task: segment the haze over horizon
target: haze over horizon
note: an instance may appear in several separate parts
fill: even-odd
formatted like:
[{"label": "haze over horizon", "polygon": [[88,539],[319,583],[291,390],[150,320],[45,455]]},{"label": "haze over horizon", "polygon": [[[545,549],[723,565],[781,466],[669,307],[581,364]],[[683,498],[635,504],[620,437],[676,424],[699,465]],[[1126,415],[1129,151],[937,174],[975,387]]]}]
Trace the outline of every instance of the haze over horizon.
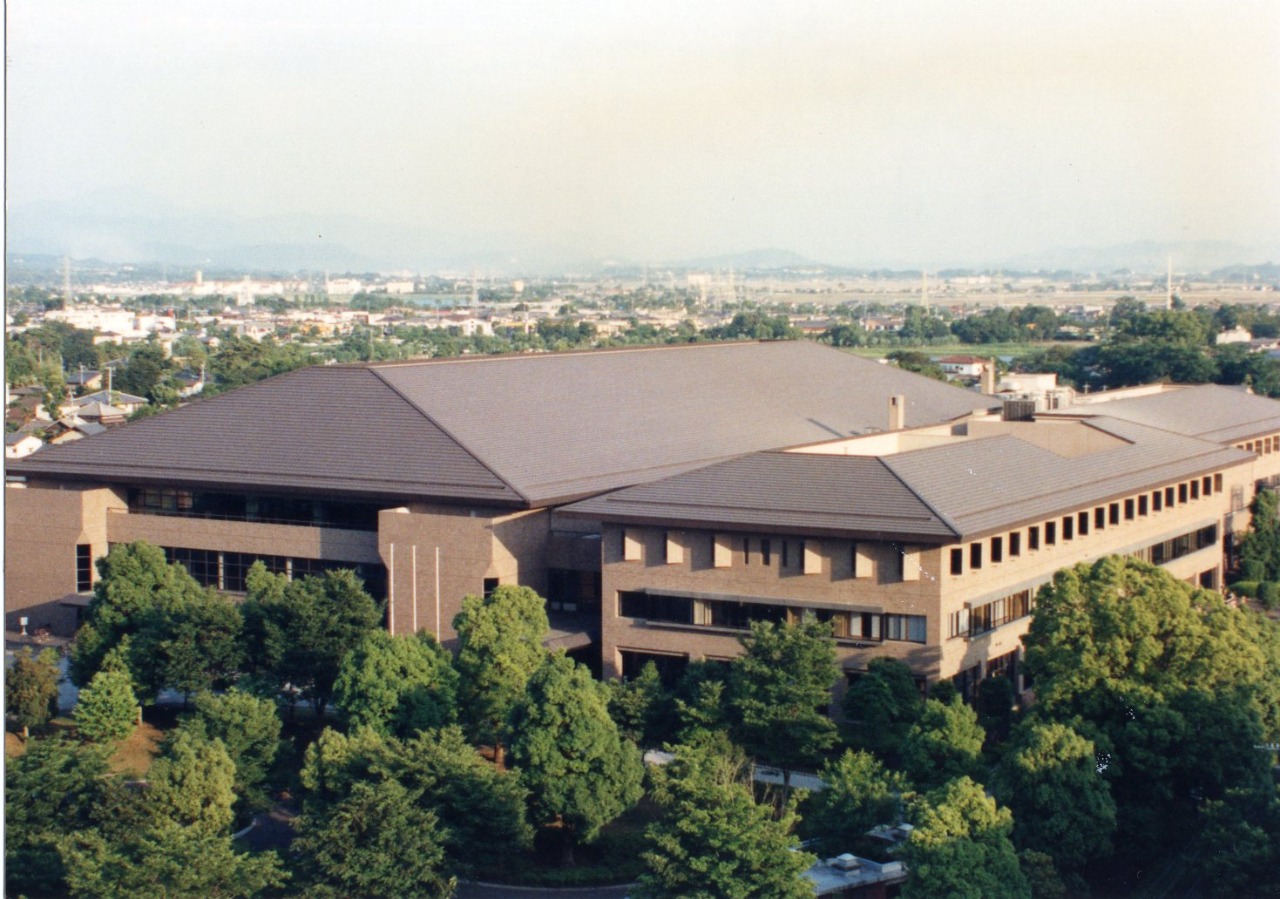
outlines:
[{"label": "haze over horizon", "polygon": [[10,249],[93,255],[105,248],[138,253],[165,241],[196,253],[234,246],[339,248],[355,259],[403,260],[494,255],[649,262],[708,257],[773,246],[837,265],[987,265],[1069,247],[1215,242],[1266,255],[1280,243],[1280,6],[1270,2],[1077,3],[1032,6],[988,0],[963,5],[923,0],[876,8],[822,0],[779,8],[765,3],[492,3],[456,5],[228,2],[216,4],[15,0],[7,5],[7,193]]}]

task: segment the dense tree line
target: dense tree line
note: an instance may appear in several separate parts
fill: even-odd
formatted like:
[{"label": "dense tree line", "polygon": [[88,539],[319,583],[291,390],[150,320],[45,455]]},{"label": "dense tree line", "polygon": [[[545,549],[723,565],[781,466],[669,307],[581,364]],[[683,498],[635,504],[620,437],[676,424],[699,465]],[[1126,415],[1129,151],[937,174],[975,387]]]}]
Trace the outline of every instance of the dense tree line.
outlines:
[{"label": "dense tree line", "polygon": [[[655,812],[638,851],[644,863],[637,896],[811,896],[801,836],[823,855],[877,852],[865,834],[877,824],[915,826],[898,853],[910,869],[903,896],[1030,897],[1078,892],[1102,872],[1151,863],[1189,834],[1203,833],[1224,893],[1257,895],[1272,886],[1280,860],[1280,800],[1259,743],[1280,736],[1280,625],[1136,561],[1114,558],[1062,572],[1042,590],[1026,646],[1038,702],[1019,714],[1008,681],[989,677],[972,707],[946,682],[922,694],[905,663],[879,658],[845,693],[839,727],[826,714],[838,671],[831,628],[814,620],[753,624],[735,661],[694,663],[665,683],[651,664],[634,679],[600,684],[578,662],[543,647],[548,625],[541,596],[510,585],[463,601],[455,656],[425,635],[392,636],[382,629],[382,609],[346,572],[292,581],[255,567],[241,607],[207,592],[152,546],[116,546],[105,560],[72,662],[73,677],[86,687],[76,714],[77,741],[35,735],[6,772],[10,811],[6,850],[9,889],[57,890],[88,896],[254,896],[272,890],[319,896],[451,896],[459,877],[474,876],[496,846],[513,853],[550,840],[566,865],[647,792]],[[104,750],[162,688],[193,697],[140,788],[109,775]],[[245,853],[230,837],[283,787],[301,796],[296,839],[288,856]],[[10,714],[38,731],[50,713],[50,659],[23,657],[5,700]],[[754,763],[818,771],[827,788],[814,793],[762,788],[751,777]],[[285,730],[300,698],[319,711],[320,734]],[[673,761],[643,772],[638,745],[667,747]]]}]

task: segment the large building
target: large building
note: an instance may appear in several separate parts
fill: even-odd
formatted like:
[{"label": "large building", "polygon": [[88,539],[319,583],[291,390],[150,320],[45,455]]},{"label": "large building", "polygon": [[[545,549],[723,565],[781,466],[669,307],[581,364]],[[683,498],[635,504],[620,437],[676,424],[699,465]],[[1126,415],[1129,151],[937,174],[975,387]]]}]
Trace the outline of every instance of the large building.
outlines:
[{"label": "large building", "polygon": [[672,674],[690,659],[729,659],[752,619],[783,620],[810,612],[834,623],[842,665],[852,678],[879,654],[904,659],[923,682],[952,677],[965,690],[991,672],[1013,673],[1036,589],[1060,567],[1115,552],[1136,554],[1209,588],[1221,585],[1224,558],[1257,485],[1280,475],[1280,404],[1230,388],[1197,386],[1072,407],[1028,421],[1004,421],[997,400],[815,344],[777,341],[308,368],[8,464],[6,488],[6,614],[11,630],[19,617],[70,634],[92,589],[96,561],[115,543],[143,540],[158,545],[202,582],[234,595],[254,560],[291,576],[353,566],[388,604],[387,626],[395,633],[429,629],[448,642],[461,598],[506,583],[526,584],[547,595],[557,644],[588,658],[606,675],[627,674],[650,659]]}]

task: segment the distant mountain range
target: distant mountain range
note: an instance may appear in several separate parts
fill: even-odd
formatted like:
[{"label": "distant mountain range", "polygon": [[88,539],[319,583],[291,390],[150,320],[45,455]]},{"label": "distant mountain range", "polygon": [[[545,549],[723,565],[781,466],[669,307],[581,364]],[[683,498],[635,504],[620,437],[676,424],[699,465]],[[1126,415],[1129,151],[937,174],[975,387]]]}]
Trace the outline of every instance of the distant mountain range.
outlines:
[{"label": "distant mountain range", "polygon": [[[361,218],[308,215],[251,216],[205,210],[185,210],[155,199],[115,191],[73,204],[45,202],[14,205],[7,215],[7,253],[151,264],[177,267],[272,272],[480,271],[530,275],[624,273],[654,269],[845,274],[865,273],[869,269],[830,264],[779,248],[669,261],[599,260],[567,247],[513,233],[449,233],[433,228]],[[1171,254],[1175,272],[1203,272],[1235,266],[1252,266],[1280,259],[1280,246],[1251,246],[1209,241],[1160,242],[1145,241],[1113,246],[1062,248],[967,267],[971,270],[1048,271],[1107,274],[1122,270],[1162,275]]]}]

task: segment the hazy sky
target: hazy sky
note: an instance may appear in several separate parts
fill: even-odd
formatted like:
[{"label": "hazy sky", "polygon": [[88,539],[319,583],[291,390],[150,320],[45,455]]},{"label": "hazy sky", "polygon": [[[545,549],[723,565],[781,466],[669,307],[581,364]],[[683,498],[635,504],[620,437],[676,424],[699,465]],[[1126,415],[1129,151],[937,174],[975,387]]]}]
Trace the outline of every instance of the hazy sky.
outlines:
[{"label": "hazy sky", "polygon": [[1205,239],[1274,245],[1280,233],[1280,2],[1148,2],[746,2],[428,2],[8,0],[7,189],[9,204],[78,198],[126,188],[182,206],[264,215],[280,212],[390,220],[461,232],[507,232],[640,261],[778,246],[829,262],[956,261],[1009,256],[1055,246],[1102,245],[1140,239]]}]

